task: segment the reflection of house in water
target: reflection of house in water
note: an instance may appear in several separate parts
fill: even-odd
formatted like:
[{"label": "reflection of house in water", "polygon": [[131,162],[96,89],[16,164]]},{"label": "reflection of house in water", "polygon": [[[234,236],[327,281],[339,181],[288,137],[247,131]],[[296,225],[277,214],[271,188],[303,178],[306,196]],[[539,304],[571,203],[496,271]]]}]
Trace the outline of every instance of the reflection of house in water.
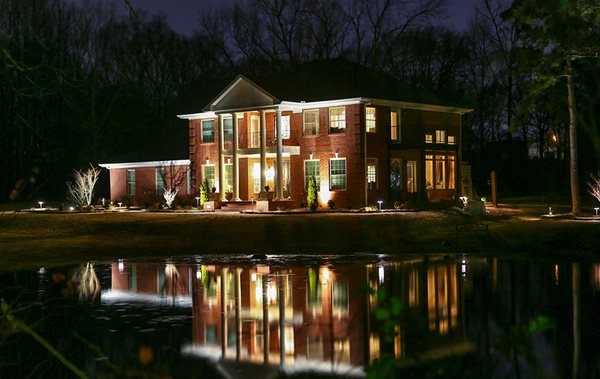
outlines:
[{"label": "reflection of house in water", "polygon": [[[416,353],[439,352],[450,349],[456,353],[459,346],[464,346],[461,305],[462,289],[458,264],[453,260],[421,260],[369,265],[305,267],[274,267],[264,266],[246,267],[207,265],[198,266],[193,285],[193,346],[186,347],[185,352],[208,357],[248,362],[293,365],[341,371],[364,366],[385,352],[402,359]],[[397,296],[406,307],[408,316],[395,329],[396,335],[386,338],[380,334],[380,328],[375,315],[378,305],[377,294],[366,295],[366,282],[373,289],[385,287],[388,295]],[[421,334],[416,338],[416,331]]]},{"label": "reflection of house in water", "polygon": [[192,284],[191,267],[187,265],[183,265],[147,263],[131,263],[120,261],[111,264],[111,289],[102,293],[102,302],[126,301],[161,304],[191,305],[191,288]]}]

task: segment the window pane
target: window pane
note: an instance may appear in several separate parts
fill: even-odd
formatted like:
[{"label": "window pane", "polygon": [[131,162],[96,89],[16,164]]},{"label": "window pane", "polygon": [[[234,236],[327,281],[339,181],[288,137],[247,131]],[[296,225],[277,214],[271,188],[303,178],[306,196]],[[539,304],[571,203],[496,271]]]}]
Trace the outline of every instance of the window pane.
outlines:
[{"label": "window pane", "polygon": [[370,159],[367,159],[367,178],[368,188],[371,189],[376,189],[377,187],[377,159],[372,158],[368,158]]},{"label": "window pane", "polygon": [[445,131],[443,130],[436,130],[436,143],[438,144],[442,144],[446,143],[445,136]]},{"label": "window pane", "polygon": [[433,135],[431,134],[426,134],[425,137],[425,142],[430,144],[433,143]]},{"label": "window pane", "polygon": [[233,119],[230,117],[223,119],[223,126],[224,140],[227,141],[233,141]]},{"label": "window pane", "polygon": [[316,184],[317,190],[318,192],[320,188],[320,160],[305,160],[305,189],[308,189],[308,185],[310,177],[314,176]]},{"label": "window pane", "polygon": [[431,155],[426,155],[426,189],[433,189],[433,185],[434,181],[433,176],[433,156]]},{"label": "window pane", "polygon": [[390,164],[390,190],[394,191],[398,191],[402,189],[401,161],[400,159],[391,159]]},{"label": "window pane", "polygon": [[205,120],[203,121],[202,122],[202,142],[205,143],[210,143],[214,142],[214,120]]},{"label": "window pane", "polygon": [[452,135],[448,135],[447,139],[447,143],[450,144],[456,144],[455,139],[456,138]]},{"label": "window pane", "polygon": [[345,112],[345,107],[341,107],[337,108],[331,108],[329,113],[330,115],[330,126],[329,124],[330,133],[339,133],[344,132],[346,127]]},{"label": "window pane", "polygon": [[213,190],[211,189],[215,187],[215,166],[213,165],[206,165],[202,166],[202,178],[203,184],[205,180],[206,181],[208,182],[208,191],[212,191]]},{"label": "window pane", "polygon": [[282,139],[289,139],[290,137],[290,117],[291,116],[287,115],[281,117],[281,123],[282,123],[281,127],[282,135]]},{"label": "window pane", "polygon": [[435,170],[435,188],[438,189],[444,189],[446,188],[445,177],[445,159],[446,157],[442,155],[436,155]]},{"label": "window pane", "polygon": [[376,109],[373,107],[367,107],[365,108],[366,112],[366,120],[365,118],[366,126],[366,131],[372,133],[376,132]]},{"label": "window pane", "polygon": [[455,189],[455,159],[454,155],[449,155],[448,158],[448,188],[451,189]]},{"label": "window pane", "polygon": [[330,159],[330,190],[346,190],[346,158],[341,158],[339,159]]},{"label": "window pane", "polygon": [[400,140],[399,136],[400,134],[398,129],[397,118],[397,112],[391,112],[390,115],[390,136],[392,141],[398,141]]},{"label": "window pane", "polygon": [[135,195],[135,170],[128,170],[127,173],[127,191],[128,195],[132,196]]},{"label": "window pane", "polygon": [[224,171],[225,177],[225,193],[228,193],[232,192],[233,188],[233,164],[225,164],[225,173]]},{"label": "window pane", "polygon": [[306,110],[304,113],[304,135],[318,135],[319,119],[319,110]]},{"label": "window pane", "polygon": [[156,172],[156,190],[157,194],[162,195],[164,192],[165,186],[164,179],[165,173],[164,169],[157,169]]}]

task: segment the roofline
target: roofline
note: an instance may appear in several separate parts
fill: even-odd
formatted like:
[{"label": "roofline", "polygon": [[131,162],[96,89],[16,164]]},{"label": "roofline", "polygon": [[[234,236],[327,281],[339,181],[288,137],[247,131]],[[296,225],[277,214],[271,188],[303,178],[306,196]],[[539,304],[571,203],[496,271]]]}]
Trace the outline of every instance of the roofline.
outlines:
[{"label": "roofline", "polygon": [[176,116],[182,119],[203,119],[216,117],[218,114],[240,112],[255,110],[282,108],[301,111],[306,109],[347,105],[356,104],[369,104],[396,107],[400,108],[420,110],[458,114],[462,115],[474,111],[469,108],[420,103],[372,98],[362,97],[356,97],[352,98],[348,98],[328,100],[324,100],[309,102],[283,101],[279,104],[264,106],[248,107],[233,109],[221,110],[217,112],[211,111]]},{"label": "roofline", "polygon": [[190,159],[185,159],[183,160],[169,160],[151,161],[139,162],[117,163],[107,163],[99,164],[99,166],[110,170],[115,169],[141,168],[155,167],[162,166],[171,166],[190,165]]},{"label": "roofline", "polygon": [[247,82],[254,87],[272,99],[275,104],[282,102],[278,98],[242,74],[238,74],[238,76],[228,85],[211,101],[202,109],[205,110],[213,110],[213,105],[218,102],[230,92],[239,82],[243,80]]}]

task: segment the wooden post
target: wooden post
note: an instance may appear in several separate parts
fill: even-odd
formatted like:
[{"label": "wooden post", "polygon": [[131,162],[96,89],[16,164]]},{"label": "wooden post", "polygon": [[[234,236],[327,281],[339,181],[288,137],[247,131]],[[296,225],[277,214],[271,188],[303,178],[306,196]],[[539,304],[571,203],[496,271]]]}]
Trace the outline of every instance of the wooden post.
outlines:
[{"label": "wooden post", "polygon": [[497,206],[497,193],[496,182],[497,184],[496,177],[496,171],[491,171],[491,188],[492,204],[495,206]]}]

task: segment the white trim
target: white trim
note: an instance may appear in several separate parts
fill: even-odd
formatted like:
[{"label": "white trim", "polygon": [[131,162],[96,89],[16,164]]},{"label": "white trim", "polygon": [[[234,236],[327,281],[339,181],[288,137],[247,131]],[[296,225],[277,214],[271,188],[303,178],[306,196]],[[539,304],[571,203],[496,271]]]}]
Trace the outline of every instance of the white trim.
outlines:
[{"label": "white trim", "polygon": [[190,159],[186,159],[184,160],[174,160],[152,161],[141,162],[119,163],[109,163],[99,164],[99,166],[110,170],[115,169],[124,169],[145,168],[163,166],[173,166],[190,165]]},{"label": "white trim", "polygon": [[178,118],[183,119],[191,120],[202,119],[213,118],[218,117],[216,113],[212,111],[207,111],[209,112],[204,112],[188,114],[177,115]]},{"label": "white trim", "polygon": [[361,97],[349,98],[328,100],[309,102],[305,102],[283,101],[279,104],[223,110],[219,110],[218,112],[210,111],[190,114],[178,115],[177,118],[192,120],[214,117],[218,114],[252,110],[271,109],[273,110],[279,106],[282,110],[290,110],[294,112],[299,112],[306,109],[342,106],[364,103],[370,105],[378,105],[399,108],[440,112],[458,114],[462,115],[473,111],[473,109],[468,108],[456,107],[428,104],[400,101]]}]

